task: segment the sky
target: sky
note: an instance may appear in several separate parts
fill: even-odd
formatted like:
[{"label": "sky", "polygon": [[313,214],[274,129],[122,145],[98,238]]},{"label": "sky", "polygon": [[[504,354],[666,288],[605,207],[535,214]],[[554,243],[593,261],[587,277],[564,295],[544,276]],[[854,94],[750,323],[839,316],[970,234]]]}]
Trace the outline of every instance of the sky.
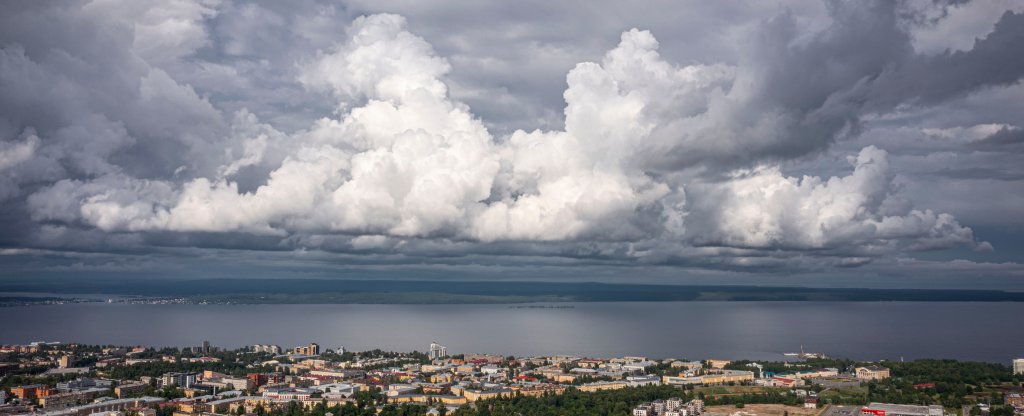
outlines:
[{"label": "sky", "polygon": [[884,287],[1024,289],[1024,7],[1020,1],[650,1],[639,4],[613,1],[372,1],[93,0],[0,2],[0,279],[95,278],[311,277],[550,280]]}]

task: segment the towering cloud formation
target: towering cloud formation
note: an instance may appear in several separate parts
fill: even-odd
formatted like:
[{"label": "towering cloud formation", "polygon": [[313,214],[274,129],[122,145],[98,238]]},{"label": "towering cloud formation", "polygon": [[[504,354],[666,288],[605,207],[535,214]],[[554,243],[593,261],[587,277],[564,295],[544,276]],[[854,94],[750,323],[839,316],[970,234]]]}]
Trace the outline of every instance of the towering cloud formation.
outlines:
[{"label": "towering cloud formation", "polygon": [[[3,20],[5,45],[0,56],[0,83],[6,93],[0,103],[0,196],[49,230],[98,230],[113,234],[210,233],[268,236],[286,247],[338,249],[338,237],[354,250],[381,246],[402,252],[404,241],[435,241],[479,247],[504,242],[535,242],[531,249],[509,244],[509,254],[534,252],[563,253],[566,247],[593,245],[622,260],[676,261],[694,255],[694,247],[736,248],[746,254],[809,250],[824,258],[874,257],[901,251],[967,246],[988,249],[950,215],[917,208],[899,197],[887,151],[870,145],[848,159],[852,168],[846,176],[796,178],[781,173],[780,162],[815,153],[858,131],[862,118],[901,106],[936,102],[986,86],[1017,82],[1024,70],[1017,58],[998,71],[950,84],[950,73],[1022,42],[1020,15],[1006,13],[991,35],[970,51],[928,56],[915,55],[897,7],[887,3],[829,3],[832,25],[808,37],[800,37],[787,13],[763,23],[759,39],[738,63],[678,66],[663,59],[653,33],[632,28],[599,62],[579,63],[566,77],[564,129],[516,131],[507,137],[494,137],[471,109],[451,96],[447,78],[453,66],[420,37],[410,32],[401,15],[377,14],[356,18],[342,42],[298,60],[295,78],[312,94],[328,94],[337,102],[336,113],[298,132],[283,132],[243,110],[227,121],[210,101],[160,68],[210,43],[198,22],[215,12],[216,7],[141,13],[133,42],[123,20],[101,14],[93,5],[25,11]],[[50,37],[38,36],[31,24],[73,27]],[[166,31],[175,34],[173,45],[144,40]],[[91,35],[84,50],[73,49],[82,30]],[[863,54],[849,54],[853,43],[873,45]],[[24,242],[40,241],[37,231],[28,231]]]}]

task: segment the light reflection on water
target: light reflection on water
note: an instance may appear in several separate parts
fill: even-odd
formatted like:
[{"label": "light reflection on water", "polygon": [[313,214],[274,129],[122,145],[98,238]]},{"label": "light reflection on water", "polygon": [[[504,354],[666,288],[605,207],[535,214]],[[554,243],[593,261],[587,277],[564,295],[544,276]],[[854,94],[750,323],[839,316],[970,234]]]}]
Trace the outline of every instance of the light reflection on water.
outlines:
[{"label": "light reflection on water", "polygon": [[612,302],[555,304],[561,308],[520,308],[507,305],[164,305],[92,304],[47,305],[3,308],[4,324],[0,329],[0,343],[22,343],[40,340],[102,344],[138,344],[152,346],[190,346],[209,339],[214,345],[234,347],[259,343],[271,343],[289,347],[315,341],[327,349],[343,345],[348,349],[424,350],[432,340],[447,345],[450,353],[477,352],[519,355],[562,354],[593,356],[647,355],[651,357],[757,359],[783,360],[782,353],[804,348],[853,359],[950,358],[1005,362],[1024,353],[1024,328],[1011,322],[1024,315],[1024,303],[882,302]]}]

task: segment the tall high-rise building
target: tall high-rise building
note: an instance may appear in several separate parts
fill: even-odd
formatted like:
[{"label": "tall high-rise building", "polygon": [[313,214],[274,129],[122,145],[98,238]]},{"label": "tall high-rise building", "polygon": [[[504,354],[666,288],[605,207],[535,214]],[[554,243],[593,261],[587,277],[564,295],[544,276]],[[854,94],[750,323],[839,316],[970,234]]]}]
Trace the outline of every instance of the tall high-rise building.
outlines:
[{"label": "tall high-rise building", "polygon": [[294,348],[293,352],[297,354],[308,355],[320,355],[320,348],[318,344],[314,343],[311,343],[307,346],[299,346]]},{"label": "tall high-rise building", "polygon": [[253,351],[258,352],[262,352],[276,354],[281,354],[281,347],[275,345],[271,345],[257,344],[252,347]]},{"label": "tall high-rise building", "polygon": [[439,344],[436,341],[431,343],[428,355],[430,359],[438,359],[447,356],[447,352],[446,347]]},{"label": "tall high-rise building", "polygon": [[198,373],[194,372],[181,373],[173,372],[164,374],[159,380],[158,386],[163,387],[174,385],[180,388],[189,388],[197,381]]},{"label": "tall high-rise building", "polygon": [[1013,368],[1014,374],[1024,374],[1024,358],[1013,359]]}]

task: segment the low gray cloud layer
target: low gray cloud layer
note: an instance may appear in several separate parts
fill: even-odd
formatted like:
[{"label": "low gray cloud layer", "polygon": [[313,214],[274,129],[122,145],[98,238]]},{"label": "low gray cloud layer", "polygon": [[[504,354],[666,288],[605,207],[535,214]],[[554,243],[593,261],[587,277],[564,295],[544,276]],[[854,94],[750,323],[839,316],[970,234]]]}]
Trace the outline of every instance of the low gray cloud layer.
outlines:
[{"label": "low gray cloud layer", "polygon": [[[1017,277],[1023,268],[1012,262],[1023,243],[994,248],[971,224],[1020,230],[1024,173],[1019,166],[1024,124],[1024,8],[1011,2],[801,2],[772,7],[697,3],[688,8],[674,3],[611,12],[619,5],[578,4],[498,6],[456,2],[429,8],[417,2],[300,2],[286,7],[274,2],[196,1],[153,3],[99,1],[7,3],[0,18],[0,231],[5,263],[18,264],[11,275],[71,272],[63,256],[83,259],[69,264],[135,273],[165,273],[167,249],[195,264],[226,249],[241,257],[272,251],[280,268],[327,270],[383,270],[400,265],[492,270],[515,265],[623,275],[666,270],[707,275],[821,273],[853,269],[884,275],[930,270],[959,258],[956,269],[996,277]],[[924,260],[921,253],[946,253]]]}]

